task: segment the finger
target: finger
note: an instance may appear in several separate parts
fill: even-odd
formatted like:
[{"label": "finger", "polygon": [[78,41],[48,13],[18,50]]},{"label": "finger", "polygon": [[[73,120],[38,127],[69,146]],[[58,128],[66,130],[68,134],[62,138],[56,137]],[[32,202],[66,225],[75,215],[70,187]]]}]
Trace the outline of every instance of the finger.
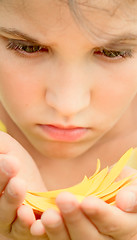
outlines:
[{"label": "finger", "polygon": [[7,133],[6,133],[2,131],[0,131],[0,142],[3,144],[0,144],[0,153],[5,153],[9,152],[12,148],[13,146],[12,141],[13,139],[13,143],[14,142],[13,138]]},{"label": "finger", "polygon": [[128,212],[137,213],[137,183],[134,185],[132,185],[125,188],[118,192],[117,196],[116,197],[116,206],[122,210],[126,212]]},{"label": "finger", "polygon": [[13,157],[2,154],[0,154],[0,195],[5,188],[10,178],[14,176],[18,173],[19,169],[19,164],[17,159]]},{"label": "finger", "polygon": [[3,230],[7,231],[8,228],[10,232],[10,225],[14,220],[16,217],[16,212],[17,208],[21,205],[25,197],[26,187],[26,186],[23,180],[16,177],[15,177],[11,179],[10,180],[6,188],[0,199],[0,228]]},{"label": "finger", "polygon": [[18,239],[18,236],[20,236],[20,239],[26,239],[27,236],[27,239],[31,239],[31,235],[30,230],[31,225],[36,221],[35,216],[32,209],[28,206],[22,205],[18,208],[17,213],[17,217],[13,224],[12,225],[11,234],[13,238],[14,239]]},{"label": "finger", "polygon": [[124,240],[129,239],[137,233],[137,228],[136,230],[137,224],[137,215],[135,214],[130,213],[126,213],[122,211],[118,208],[114,206],[111,206],[99,199],[92,197],[86,197],[81,204],[81,208],[82,210],[87,216],[97,227],[101,233],[108,235],[115,238],[116,239]]},{"label": "finger", "polygon": [[[83,213],[80,209],[79,204],[75,197],[72,194],[68,193],[61,193],[57,198],[56,202],[60,210],[70,235],[70,238],[76,240],[82,240],[84,239],[89,240],[94,239],[101,240],[102,238],[101,234],[100,234],[96,228],[88,219]],[[102,239],[106,239],[108,238],[104,238]]]},{"label": "finger", "polygon": [[35,221],[32,225],[30,229],[31,234],[34,236],[41,236],[45,235],[45,239],[48,239],[48,235],[47,237],[45,228],[40,219],[39,219]]},{"label": "finger", "polygon": [[42,223],[44,226],[46,230],[46,232],[50,240],[57,240],[55,239],[64,240],[70,240],[68,233],[61,216],[62,215],[58,214],[60,213],[54,210],[50,209],[48,210],[42,215],[41,219]]},{"label": "finger", "polygon": [[[13,156],[17,158],[20,165],[21,162],[21,171],[18,172],[18,176],[24,179],[28,184],[30,190],[35,191],[47,191],[45,184],[44,184],[39,171],[35,162],[30,155],[22,146],[19,142],[18,142],[12,137],[8,134],[0,131],[0,143],[3,143],[1,144],[0,145],[0,153],[5,153],[6,156]],[[35,179],[37,178],[37,184],[35,180]],[[31,177],[31,182],[30,179],[30,175]],[[25,171],[25,175],[24,173]]]},{"label": "finger", "polygon": [[116,197],[116,206],[122,210],[126,212],[128,212],[137,213],[137,179],[134,177],[137,176],[137,171],[135,169],[126,166],[123,170],[121,174],[120,175],[120,179],[122,179],[127,176],[134,174],[135,176],[132,177],[133,181],[130,186],[124,188],[119,191]]}]

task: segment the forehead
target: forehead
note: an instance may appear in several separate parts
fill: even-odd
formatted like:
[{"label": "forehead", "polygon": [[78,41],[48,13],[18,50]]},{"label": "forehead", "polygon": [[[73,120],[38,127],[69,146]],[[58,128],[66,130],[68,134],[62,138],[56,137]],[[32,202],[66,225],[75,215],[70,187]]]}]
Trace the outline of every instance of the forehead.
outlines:
[{"label": "forehead", "polygon": [[82,28],[90,32],[95,36],[100,37],[101,33],[102,39],[106,37],[110,34],[115,35],[120,33],[122,28],[123,32],[125,31],[132,30],[132,28],[136,28],[137,22],[136,15],[137,5],[137,1],[131,0],[86,0],[88,1],[82,0],[42,0],[0,0],[0,16],[3,9],[3,19],[8,22],[8,18],[11,25],[13,22],[14,27],[20,28],[25,31],[30,29],[36,33],[37,32],[44,34],[48,30],[52,30],[53,33],[58,33],[63,30],[71,28],[71,30],[77,31],[78,28]]},{"label": "forehead", "polygon": [[53,0],[39,0],[41,1],[33,0],[0,0],[0,5],[4,5],[9,9],[14,9],[22,11],[26,11],[28,10],[31,14],[34,9],[38,10],[41,6],[45,12],[47,8],[56,8],[65,6],[70,8],[74,10],[75,9],[87,12],[89,11],[92,13],[96,11],[104,12],[109,15],[113,15],[120,10],[121,13],[125,11],[128,16],[128,12],[131,18],[132,17],[131,12],[129,12],[129,11],[129,7],[131,11],[136,9],[135,8],[135,4],[137,7],[137,0],[102,0]]}]

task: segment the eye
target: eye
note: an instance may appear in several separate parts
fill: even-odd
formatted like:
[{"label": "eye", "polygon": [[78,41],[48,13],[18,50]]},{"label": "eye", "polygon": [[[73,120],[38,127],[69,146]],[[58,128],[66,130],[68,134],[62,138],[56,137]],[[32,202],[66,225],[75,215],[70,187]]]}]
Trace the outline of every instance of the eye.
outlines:
[{"label": "eye", "polygon": [[9,40],[9,42],[7,46],[6,45],[7,49],[12,50],[18,51],[19,53],[26,54],[35,54],[41,52],[49,52],[49,48],[47,47],[42,46],[34,44],[29,43],[22,41],[13,40]]},{"label": "eye", "polygon": [[114,59],[123,58],[132,57],[132,53],[131,50],[115,51],[117,50],[110,50],[103,48],[99,49],[95,49],[94,53],[95,55],[99,55],[103,56],[107,58]]}]

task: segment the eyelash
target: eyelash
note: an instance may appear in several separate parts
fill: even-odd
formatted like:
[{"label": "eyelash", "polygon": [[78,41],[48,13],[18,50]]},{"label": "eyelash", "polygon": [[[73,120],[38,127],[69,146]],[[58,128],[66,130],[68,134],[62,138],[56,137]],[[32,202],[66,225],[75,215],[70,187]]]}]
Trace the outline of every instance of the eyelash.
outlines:
[{"label": "eyelash", "polygon": [[133,57],[133,55],[132,50],[122,50],[120,51],[107,49],[105,48],[97,48],[94,52],[94,54],[98,55],[103,56],[106,58],[111,59],[113,62],[113,58],[115,60],[119,59],[123,58],[121,59],[125,59],[129,57],[131,57],[129,58]]},{"label": "eyelash", "polygon": [[[45,52],[45,53],[49,53],[50,52],[50,48],[48,47],[38,45],[30,44],[26,42],[23,41],[9,40],[9,42],[7,46],[6,47],[7,49],[16,51],[21,55],[25,55],[29,57],[33,55],[39,54]],[[101,47],[94,50],[93,53],[94,55],[98,55],[103,57],[108,60],[114,61],[115,60],[121,59],[121,58],[125,59],[129,57],[131,58],[133,55],[131,50],[124,50],[122,51],[112,50]]]},{"label": "eyelash", "polygon": [[17,41],[13,40],[12,42],[11,39],[6,47],[7,49],[16,51],[20,54],[24,55],[29,56],[33,54],[36,54],[44,52],[48,53],[50,51],[49,48],[50,47],[36,45],[34,44],[30,44],[26,42],[24,44],[23,40],[21,43],[21,41]]}]

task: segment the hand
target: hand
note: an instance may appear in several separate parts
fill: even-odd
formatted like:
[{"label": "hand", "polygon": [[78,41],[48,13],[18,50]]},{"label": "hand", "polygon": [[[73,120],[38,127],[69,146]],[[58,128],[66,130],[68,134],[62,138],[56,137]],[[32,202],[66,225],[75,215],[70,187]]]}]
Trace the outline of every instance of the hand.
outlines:
[{"label": "hand", "polygon": [[[22,203],[25,197],[26,190],[26,186],[25,181],[17,177],[17,172],[18,174],[19,168],[18,161],[13,158],[9,156],[0,155],[0,160],[0,232],[1,238],[2,240],[6,238],[6,239],[23,240],[34,240],[35,238],[31,235],[29,230],[31,225],[36,221],[35,215],[34,214],[31,208],[26,206],[23,206]],[[44,235],[41,237],[36,239],[42,240],[43,239],[47,239],[46,234],[45,236]]]},{"label": "hand", "polygon": [[[72,194],[68,193],[61,193],[57,198],[57,204],[60,210],[60,213],[53,210],[49,210],[43,214],[41,220],[44,226],[45,226],[45,230],[50,240],[58,240],[56,239],[65,240],[93,240],[91,239],[98,240],[113,240],[111,239],[120,240],[133,240],[137,239],[137,214],[129,213],[125,213],[115,206],[111,206],[107,204],[101,200],[96,198],[90,197],[85,198],[83,202],[80,205]],[[32,224],[31,231],[33,232],[34,229]]]},{"label": "hand", "polygon": [[[37,239],[39,240],[43,239],[46,240],[48,236],[44,235],[36,238],[30,234],[30,227],[36,220],[35,216],[31,208],[27,206],[23,206],[22,203],[25,197],[26,189],[26,179],[29,190],[31,188],[35,191],[34,187],[40,188],[46,190],[42,181],[40,177],[39,172],[33,160],[28,153],[24,150],[22,146],[10,136],[6,133],[0,132],[0,142],[2,143],[0,146],[0,239],[3,240],[8,239],[21,240],[33,240]],[[36,177],[38,181],[36,183]]]},{"label": "hand", "polygon": [[[34,191],[46,191],[46,188],[42,180],[41,176],[37,167],[34,161],[27,151],[13,138],[8,134],[0,131],[0,155],[1,157],[3,153],[6,158],[6,156],[10,156],[16,159],[18,163],[21,166],[17,174],[17,176],[23,179],[27,182],[27,186],[29,190]],[[36,180],[37,178],[37,182]]]},{"label": "hand", "polygon": [[116,206],[122,210],[126,212],[128,212],[137,213],[137,170],[133,169],[129,167],[125,167],[121,174],[119,178],[122,179],[124,177],[134,174],[136,174],[136,179],[127,187],[120,190],[116,197]]},{"label": "hand", "polygon": [[[89,240],[93,239],[96,240],[107,240],[111,239],[120,240],[137,240],[137,201],[134,200],[137,199],[137,179],[131,185],[126,188],[122,189],[118,194],[116,198],[116,206],[111,206],[107,204],[101,200],[96,198],[90,197],[85,198],[83,202],[80,205],[72,194],[68,193],[64,193],[60,194],[57,198],[57,204],[60,210],[60,213],[53,210],[49,210],[42,215],[41,222],[45,226],[45,230],[48,235],[50,240],[58,240],[56,239],[65,240]],[[129,168],[125,168],[122,173],[120,179],[129,175],[137,172],[136,170]],[[32,234],[37,233],[37,228],[36,230],[37,223],[31,225],[31,230]],[[131,193],[131,199],[130,197],[129,193]],[[132,197],[134,193],[135,197]]]}]

